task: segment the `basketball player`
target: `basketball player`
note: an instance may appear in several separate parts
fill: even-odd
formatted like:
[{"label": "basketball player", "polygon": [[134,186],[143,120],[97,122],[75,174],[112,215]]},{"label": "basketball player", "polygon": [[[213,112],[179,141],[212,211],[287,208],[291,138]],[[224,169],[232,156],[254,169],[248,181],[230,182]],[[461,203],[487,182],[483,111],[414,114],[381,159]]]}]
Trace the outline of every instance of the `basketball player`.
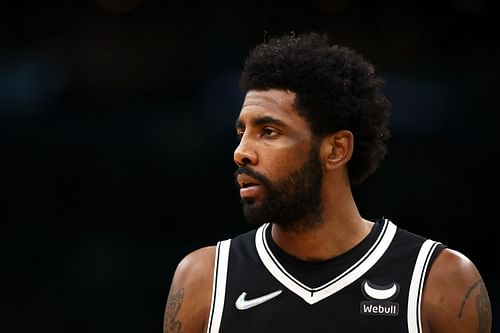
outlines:
[{"label": "basketball player", "polygon": [[386,146],[389,102],[380,92],[382,82],[375,74],[374,67],[352,49],[330,45],[326,36],[311,33],[299,36],[285,36],[267,41],[255,48],[245,62],[241,83],[246,94],[236,125],[239,144],[234,152],[234,161],[238,167],[235,176],[246,220],[257,225],[254,230],[188,254],[179,264],[174,274],[166,306],[163,333],[340,332],[450,332],[491,332],[491,308],[486,288],[476,267],[466,256],[437,242],[404,230],[388,219],[373,221],[361,217],[351,192],[351,185],[360,183],[374,171],[386,152]]}]

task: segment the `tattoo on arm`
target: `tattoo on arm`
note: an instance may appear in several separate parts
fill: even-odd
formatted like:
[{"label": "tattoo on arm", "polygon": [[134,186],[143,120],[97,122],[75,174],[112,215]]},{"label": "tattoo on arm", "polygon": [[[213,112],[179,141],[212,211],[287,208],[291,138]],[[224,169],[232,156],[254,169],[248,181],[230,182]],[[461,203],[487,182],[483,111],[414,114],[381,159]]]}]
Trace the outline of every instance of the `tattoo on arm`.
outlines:
[{"label": "tattoo on arm", "polygon": [[167,302],[165,314],[164,325],[164,333],[181,333],[181,322],[177,319],[177,315],[182,304],[184,296],[184,289],[182,288],[175,293],[172,290],[168,297]]},{"label": "tattoo on arm", "polygon": [[462,302],[458,316],[459,319],[463,318],[462,317],[464,307],[466,302],[469,298],[472,291],[481,283],[482,283],[482,280],[478,280],[478,281],[474,283],[470,286],[469,287],[466,293]]},{"label": "tattoo on arm", "polygon": [[479,333],[489,333],[491,329],[491,306],[489,298],[484,282],[481,279],[469,286],[461,305],[460,310],[458,314],[458,318],[461,319],[463,314],[463,311],[465,304],[470,297],[472,291],[478,287],[479,289],[478,295],[476,297],[476,308],[478,316],[478,321],[479,325],[478,330]]}]

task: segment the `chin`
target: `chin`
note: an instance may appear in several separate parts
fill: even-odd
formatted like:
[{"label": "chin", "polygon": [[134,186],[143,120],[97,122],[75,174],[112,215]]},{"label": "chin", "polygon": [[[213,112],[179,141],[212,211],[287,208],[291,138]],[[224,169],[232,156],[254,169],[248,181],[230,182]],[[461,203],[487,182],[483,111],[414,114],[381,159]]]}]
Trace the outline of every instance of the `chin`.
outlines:
[{"label": "chin", "polygon": [[242,207],[243,209],[243,214],[247,222],[253,225],[260,225],[266,222],[261,208],[261,203],[254,201],[256,200],[248,201],[250,200],[245,200]]}]

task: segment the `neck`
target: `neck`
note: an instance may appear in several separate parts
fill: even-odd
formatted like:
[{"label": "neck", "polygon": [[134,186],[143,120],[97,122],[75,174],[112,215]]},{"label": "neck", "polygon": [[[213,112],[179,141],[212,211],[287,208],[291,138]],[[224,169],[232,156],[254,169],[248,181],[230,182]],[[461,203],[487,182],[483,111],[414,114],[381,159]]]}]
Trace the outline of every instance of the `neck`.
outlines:
[{"label": "neck", "polygon": [[336,187],[335,192],[323,193],[325,198],[321,223],[317,224],[313,227],[300,230],[288,230],[276,225],[272,225],[272,235],[273,239],[278,246],[286,252],[302,260],[311,261],[317,261],[326,260],[335,257],[344,253],[351,249],[367,236],[373,226],[373,222],[363,219],[360,215],[355,203],[349,185],[340,191]]}]

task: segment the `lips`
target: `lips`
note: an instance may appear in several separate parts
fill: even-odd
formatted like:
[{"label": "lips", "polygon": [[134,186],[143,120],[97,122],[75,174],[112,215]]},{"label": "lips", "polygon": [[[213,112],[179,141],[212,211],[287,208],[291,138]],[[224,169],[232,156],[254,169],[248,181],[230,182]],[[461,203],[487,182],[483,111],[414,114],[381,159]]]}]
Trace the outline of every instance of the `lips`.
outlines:
[{"label": "lips", "polygon": [[254,178],[245,174],[241,174],[237,175],[237,181],[240,191],[240,196],[242,199],[252,197],[256,198],[254,197],[258,196],[259,192],[260,192],[261,184]]},{"label": "lips", "polygon": [[245,174],[240,174],[238,175],[237,176],[237,182],[240,188],[240,189],[255,186],[259,186],[260,184],[256,179],[252,177]]}]

